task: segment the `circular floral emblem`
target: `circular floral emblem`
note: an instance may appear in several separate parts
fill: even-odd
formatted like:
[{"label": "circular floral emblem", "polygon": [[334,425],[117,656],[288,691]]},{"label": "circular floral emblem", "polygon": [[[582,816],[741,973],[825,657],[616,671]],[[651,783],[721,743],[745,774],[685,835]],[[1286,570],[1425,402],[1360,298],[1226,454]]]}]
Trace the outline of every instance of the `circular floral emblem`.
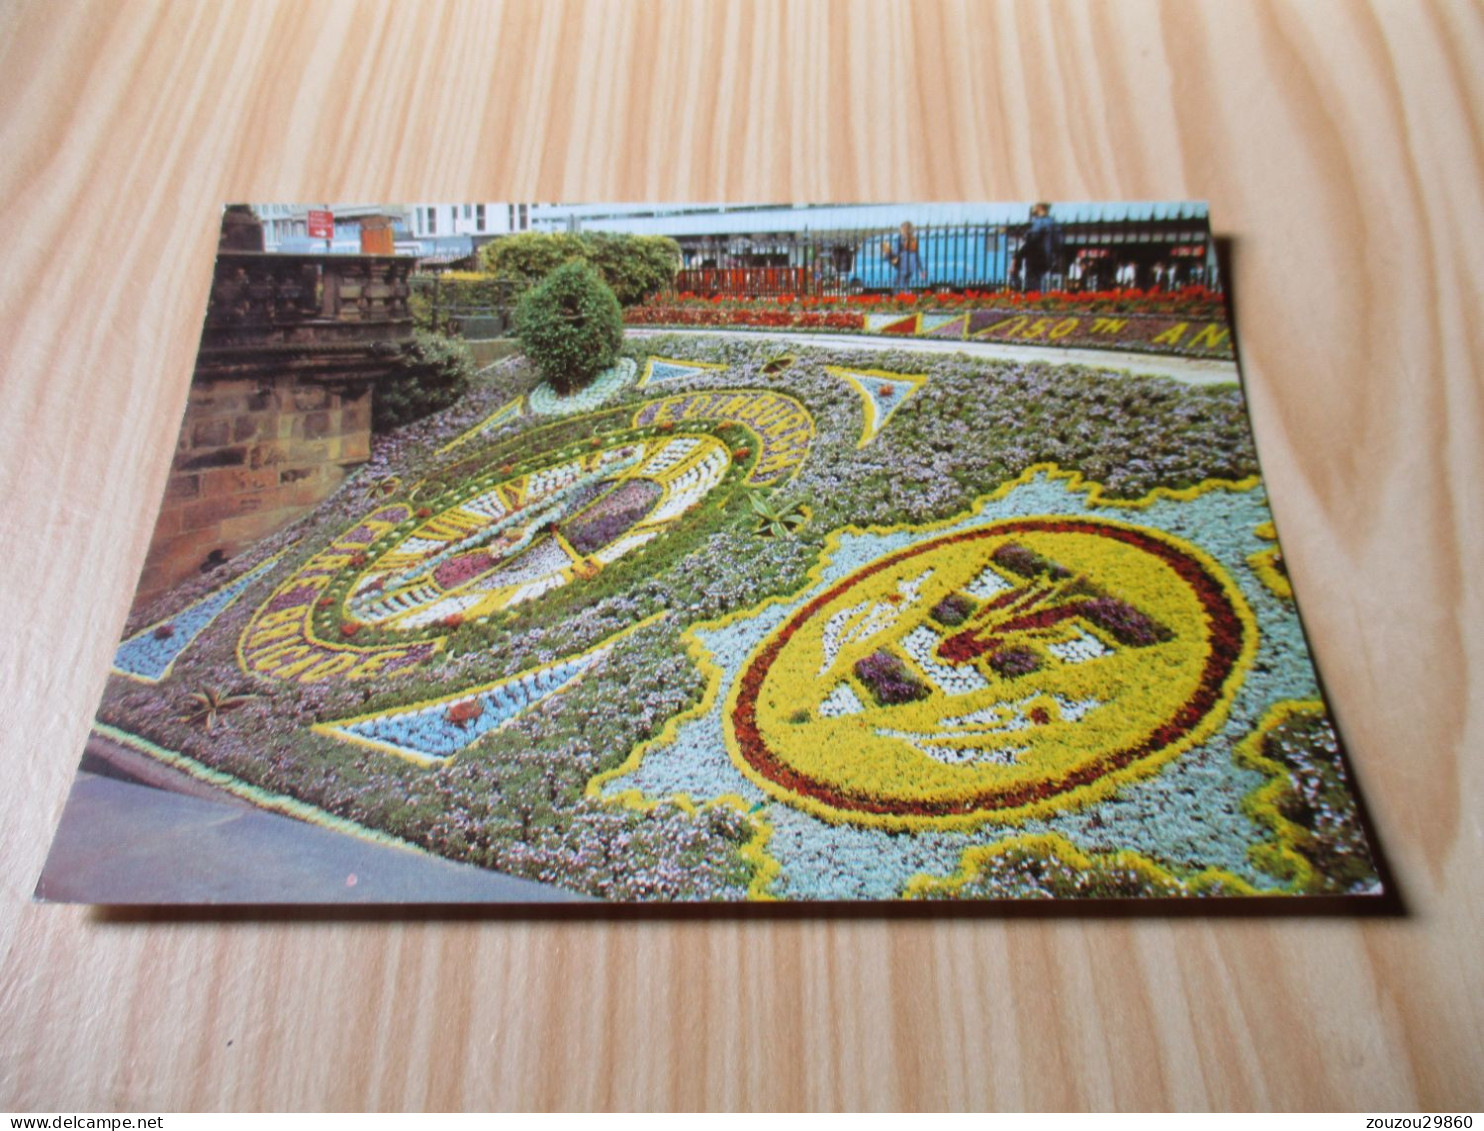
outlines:
[{"label": "circular floral emblem", "polygon": [[829,819],[901,828],[1014,820],[1093,800],[1134,776],[1142,776],[1208,736],[1220,725],[1256,648],[1256,626],[1241,595],[1216,563],[1191,544],[1160,532],[1099,519],[1034,517],[1005,520],[919,543],[860,568],[814,599],[758,645],[733,688],[726,712],[729,744],[740,768],[771,794]]}]

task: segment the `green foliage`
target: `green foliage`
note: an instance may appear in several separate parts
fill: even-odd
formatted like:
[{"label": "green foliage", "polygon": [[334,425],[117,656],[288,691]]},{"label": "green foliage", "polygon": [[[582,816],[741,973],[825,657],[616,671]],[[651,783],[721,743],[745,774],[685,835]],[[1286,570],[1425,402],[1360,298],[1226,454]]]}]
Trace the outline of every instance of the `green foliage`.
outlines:
[{"label": "green foliage", "polygon": [[512,287],[517,294],[530,289],[562,265],[577,260],[589,263],[612,289],[621,305],[633,305],[672,285],[679,265],[679,246],[667,237],[601,233],[546,233],[528,232],[497,239],[482,249],[483,264],[490,277]]},{"label": "green foliage", "polygon": [[446,271],[439,274],[415,274],[409,278],[409,309],[417,328],[437,333],[444,329],[450,315],[457,312],[488,311],[502,307],[511,301],[512,285],[489,274],[464,271]]},{"label": "green foliage", "polygon": [[516,311],[515,332],[525,352],[559,394],[567,395],[589,385],[599,372],[616,362],[623,339],[622,311],[612,291],[586,262],[574,261],[561,266],[523,296]]},{"label": "green foliage", "polygon": [[465,392],[474,369],[468,349],[460,342],[428,332],[416,331],[413,340],[404,346],[395,363],[377,382],[374,390],[372,412],[372,431],[382,433],[413,422],[449,406]]},{"label": "green foliage", "polygon": [[261,697],[257,694],[245,693],[229,693],[219,688],[209,686],[199,691],[190,693],[188,697],[192,705],[185,715],[180,716],[180,721],[192,724],[200,723],[208,734],[212,732],[216,723],[223,714],[240,708]]},{"label": "green foliage", "polygon": [[629,306],[641,303],[654,294],[673,285],[679,263],[679,246],[669,237],[594,233],[583,237],[586,247],[586,257],[613,290],[621,305]]},{"label": "green foliage", "polygon": [[754,493],[749,499],[757,519],[753,531],[761,536],[780,538],[793,537],[794,533],[807,522],[807,514],[802,502],[781,503]]},{"label": "green foliage", "polygon": [[520,293],[528,290],[568,261],[587,259],[584,240],[578,234],[525,232],[496,239],[482,248],[481,255],[485,270],[495,278],[510,281]]},{"label": "green foliage", "polygon": [[420,282],[430,280],[429,276],[413,276],[410,281],[408,307],[415,330],[430,332],[436,330],[436,319],[431,286],[421,287]]}]

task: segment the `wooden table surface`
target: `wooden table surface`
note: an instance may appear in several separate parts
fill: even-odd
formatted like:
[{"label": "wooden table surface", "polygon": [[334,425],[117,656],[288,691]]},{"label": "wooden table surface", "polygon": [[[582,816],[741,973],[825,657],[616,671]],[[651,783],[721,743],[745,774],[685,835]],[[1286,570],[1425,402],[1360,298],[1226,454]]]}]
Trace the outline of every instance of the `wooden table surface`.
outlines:
[{"label": "wooden table surface", "polygon": [[[3,909],[0,920],[0,1108],[55,1110],[598,1107],[1340,1108],[1441,1111],[1484,1108],[1484,282],[1484,11],[1462,2],[708,3],[5,2],[0,4],[0,335],[3,556]],[[1217,231],[1229,236],[1241,355],[1273,503],[1319,662],[1408,912],[1403,917],[749,916],[588,919],[115,915],[28,901],[72,777],[142,561],[192,369],[221,203],[230,200],[1023,200],[1209,198]]]}]

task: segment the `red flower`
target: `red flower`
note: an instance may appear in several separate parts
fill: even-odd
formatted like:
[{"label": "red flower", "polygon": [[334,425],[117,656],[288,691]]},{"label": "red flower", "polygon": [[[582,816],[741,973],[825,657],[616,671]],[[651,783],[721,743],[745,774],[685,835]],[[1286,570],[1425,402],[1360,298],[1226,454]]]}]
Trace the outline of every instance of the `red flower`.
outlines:
[{"label": "red flower", "polygon": [[735,460],[744,461],[750,457],[750,449],[743,447],[739,447],[733,451],[732,455]]},{"label": "red flower", "polygon": [[355,636],[360,629],[360,624],[356,622],[350,621],[341,624],[340,631],[343,636],[349,638]]},{"label": "red flower", "polygon": [[416,512],[416,517],[423,519],[430,518],[433,512],[429,507],[419,507]]},{"label": "red flower", "polygon": [[461,726],[466,726],[481,717],[483,713],[483,707],[478,699],[467,699],[454,704],[447,710],[446,717],[449,722]]}]

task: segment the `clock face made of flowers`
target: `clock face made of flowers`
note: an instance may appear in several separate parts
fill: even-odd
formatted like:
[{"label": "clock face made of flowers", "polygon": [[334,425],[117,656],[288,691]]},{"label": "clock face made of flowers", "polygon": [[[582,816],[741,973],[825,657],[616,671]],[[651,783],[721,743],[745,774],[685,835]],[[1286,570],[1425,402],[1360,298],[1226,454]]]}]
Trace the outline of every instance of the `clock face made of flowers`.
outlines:
[{"label": "clock face made of flowers", "polygon": [[1146,774],[1213,733],[1222,722],[1256,648],[1256,632],[1243,597],[1217,564],[1195,547],[1171,535],[1101,519],[1020,517],[917,544],[861,567],[806,605],[757,645],[730,694],[726,715],[729,744],[743,772],[769,793],[827,819],[886,827],[963,826],[1042,814],[1107,794],[1123,780]]},{"label": "clock face made of flowers", "polygon": [[502,481],[449,504],[398,541],[359,574],[346,601],[346,611],[359,622],[394,630],[417,630],[453,620],[486,616],[537,598],[576,579],[589,577],[655,538],[720,484],[731,464],[730,453],[715,436],[682,434],[615,445]]},{"label": "clock face made of flowers", "polygon": [[[378,507],[299,569],[254,615],[238,643],[241,666],[252,674],[308,682],[332,678],[373,678],[417,666],[442,647],[442,635],[462,623],[513,609],[564,586],[588,579],[666,532],[724,485],[730,471],[753,454],[745,448],[732,449],[704,425],[688,429],[613,433],[589,450],[567,451],[541,466],[518,472],[509,465],[460,476],[458,485],[415,512],[404,502]],[[378,635],[375,643],[355,640],[363,633]]]}]

